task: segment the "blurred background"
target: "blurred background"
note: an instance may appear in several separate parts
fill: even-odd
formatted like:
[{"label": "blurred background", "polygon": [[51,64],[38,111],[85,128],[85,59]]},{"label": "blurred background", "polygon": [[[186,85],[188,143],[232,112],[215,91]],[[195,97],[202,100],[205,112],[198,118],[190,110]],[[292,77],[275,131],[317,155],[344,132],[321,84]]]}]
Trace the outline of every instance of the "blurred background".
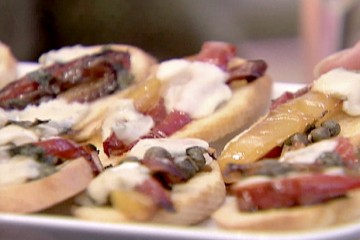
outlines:
[{"label": "blurred background", "polygon": [[17,58],[21,61],[36,61],[41,53],[64,46],[79,44],[87,45],[107,43],[126,43],[141,47],[161,60],[196,53],[204,41],[211,40],[227,41],[237,45],[239,55],[245,58],[261,58],[269,63],[269,72],[275,81],[286,82],[303,82],[312,80],[312,68],[320,59],[334,52],[352,45],[360,38],[360,0],[354,0],[172,0],[61,0],[48,1],[44,0],[0,0],[0,40],[9,45]]}]

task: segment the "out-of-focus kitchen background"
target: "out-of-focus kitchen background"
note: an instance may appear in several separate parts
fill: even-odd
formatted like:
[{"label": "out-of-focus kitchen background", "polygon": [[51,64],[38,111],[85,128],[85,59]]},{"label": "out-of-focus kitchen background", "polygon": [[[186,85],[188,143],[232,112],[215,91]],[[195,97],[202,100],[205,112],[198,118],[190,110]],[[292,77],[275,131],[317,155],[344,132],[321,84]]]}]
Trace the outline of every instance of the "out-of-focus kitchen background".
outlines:
[{"label": "out-of-focus kitchen background", "polygon": [[196,53],[204,41],[211,40],[230,41],[238,46],[240,56],[247,58],[260,58],[268,61],[269,71],[275,81],[288,82],[311,81],[311,71],[316,62],[331,53],[354,44],[360,37],[360,0],[172,0],[51,0],[0,0],[0,40],[9,45],[17,58],[21,61],[36,61],[42,52],[68,45],[81,44],[88,45],[106,43],[125,43],[139,46],[162,60],[172,57],[179,57]]}]

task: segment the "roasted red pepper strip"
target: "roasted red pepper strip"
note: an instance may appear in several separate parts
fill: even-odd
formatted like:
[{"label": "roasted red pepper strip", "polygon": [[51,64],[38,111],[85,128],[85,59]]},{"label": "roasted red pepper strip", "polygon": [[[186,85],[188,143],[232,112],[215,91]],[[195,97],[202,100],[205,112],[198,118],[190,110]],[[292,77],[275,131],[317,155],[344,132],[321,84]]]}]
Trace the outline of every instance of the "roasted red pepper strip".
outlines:
[{"label": "roasted red pepper strip", "polygon": [[339,137],[337,141],[338,141],[337,145],[334,151],[340,155],[343,162],[345,166],[351,169],[358,169],[359,167],[359,159],[357,156],[355,147],[352,144],[348,138],[340,137]]},{"label": "roasted red pepper strip", "polygon": [[261,60],[250,60],[245,62],[230,69],[229,68],[229,63],[236,55],[237,50],[236,46],[228,43],[222,42],[205,42],[203,45],[201,50],[195,58],[195,60],[199,61],[206,62],[213,64],[219,67],[225,71],[229,73],[229,78],[226,82],[229,84],[234,81],[241,80],[246,80],[250,82],[264,75],[264,74],[267,69],[267,65],[265,61]]},{"label": "roasted red pepper strip", "polygon": [[227,85],[234,81],[241,80],[246,80],[247,82],[251,82],[255,80],[264,75],[267,69],[267,65],[265,61],[261,60],[249,60],[244,63],[239,65],[234,68],[228,70],[228,71],[230,75],[227,81]]},{"label": "roasted red pepper strip", "polygon": [[295,92],[294,93],[286,91],[280,96],[272,101],[272,103],[270,107],[270,110],[272,110],[276,108],[276,107],[289,101],[296,98],[301,96],[308,92],[311,89],[307,86],[303,88],[302,88]]},{"label": "roasted red pepper strip", "polygon": [[219,67],[224,70],[227,70],[227,67],[229,62],[232,58],[236,56],[236,50],[237,52],[236,46],[228,43],[211,41],[210,42],[206,42],[202,45],[202,49],[201,50],[196,57],[196,61],[201,61],[211,63],[218,66]]},{"label": "roasted red pepper strip", "polygon": [[[190,122],[191,122],[191,118],[186,114],[182,112],[176,111],[172,111],[161,121],[146,135],[141,137],[141,139],[148,138],[161,138],[169,136],[183,127]],[[103,143],[104,152],[107,156],[114,155],[114,156],[122,154],[129,150],[135,145],[138,140],[130,144],[126,144],[122,141],[116,137],[115,133],[112,133]]]},{"label": "roasted red pepper strip", "polygon": [[94,173],[99,173],[101,169],[99,167],[95,162],[101,162],[97,159],[94,159],[94,157],[97,157],[97,153],[95,147],[88,145],[80,145],[67,139],[59,138],[50,139],[34,143],[34,145],[43,149],[46,154],[60,158],[64,161],[65,160],[69,160],[77,158],[82,157],[89,161],[93,169]]},{"label": "roasted red pepper strip", "polygon": [[118,138],[114,132],[112,132],[112,134],[103,142],[103,146],[104,152],[107,156],[119,156],[130,150],[131,145],[126,145],[123,141]]},{"label": "roasted red pepper strip", "polygon": [[[128,85],[127,80],[131,78],[127,75],[130,68],[130,56],[128,52],[122,52],[106,50],[98,54],[86,56],[69,62],[65,64],[55,64],[50,66],[30,73],[4,87],[0,92],[0,107],[6,109],[21,109],[25,107],[29,104],[38,104],[42,101],[54,98],[60,94],[70,90],[76,86],[83,84],[84,89],[89,88],[89,91],[80,91],[80,96],[76,97],[72,96],[72,100],[81,101],[91,101],[97,98],[111,93]],[[119,81],[122,77],[124,81]],[[99,84],[100,80],[103,84]]]},{"label": "roasted red pepper strip", "polygon": [[47,154],[58,157],[64,159],[72,159],[83,156],[84,157],[88,159],[89,157],[87,151],[84,150],[83,147],[78,145],[78,144],[67,139],[57,138],[53,138],[51,139],[34,143],[34,145],[35,145],[42,148],[46,151]]},{"label": "roasted red pepper strip", "polygon": [[152,129],[150,134],[149,135],[150,137],[154,136],[165,137],[172,135],[175,132],[182,128],[186,125],[192,121],[191,117],[186,113],[174,110],[173,110],[158,124]]},{"label": "roasted red pepper strip", "polygon": [[267,182],[236,187],[233,190],[236,196],[239,209],[245,211],[252,211],[277,208],[282,208],[315,204],[320,203],[339,197],[344,196],[350,190],[355,189],[360,187],[360,176],[333,175],[317,174],[312,174],[296,177],[275,179]]}]

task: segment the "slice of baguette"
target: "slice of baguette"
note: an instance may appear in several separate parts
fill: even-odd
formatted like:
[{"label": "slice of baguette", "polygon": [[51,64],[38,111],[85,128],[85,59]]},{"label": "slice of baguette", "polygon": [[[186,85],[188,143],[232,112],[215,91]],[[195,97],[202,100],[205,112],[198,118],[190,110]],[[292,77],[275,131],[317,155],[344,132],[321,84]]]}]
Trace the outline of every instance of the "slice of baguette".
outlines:
[{"label": "slice of baguette", "polygon": [[[274,209],[255,212],[242,212],[238,210],[235,197],[228,197],[227,202],[212,215],[212,219],[222,228],[236,230],[262,230],[275,231],[279,230],[283,231],[304,230],[323,228],[339,224],[343,224],[360,219],[360,210],[359,206],[360,198],[360,190],[353,190],[348,193],[346,197],[342,198],[334,199],[325,203],[308,206],[287,208],[283,209]],[[354,146],[360,146],[360,117],[352,117],[341,111],[330,117],[335,120],[340,124],[341,128],[340,136],[348,137]]]},{"label": "slice of baguette", "polygon": [[9,47],[5,44],[0,41],[0,88],[4,87],[6,85],[12,81],[16,79],[17,73],[17,61]]},{"label": "slice of baguette", "polygon": [[94,176],[92,169],[88,161],[83,158],[78,158],[68,162],[57,172],[49,176],[21,184],[0,187],[0,212],[19,213],[31,213],[40,211],[52,206],[78,194],[86,188]]},{"label": "slice of baguette", "polygon": [[234,230],[241,230],[282,231],[318,229],[339,224],[347,223],[360,218],[360,210],[359,206],[360,196],[360,190],[349,192],[348,196],[340,199],[335,199],[326,203],[309,206],[281,209],[267,210],[255,212],[242,212],[237,209],[235,198],[229,198],[226,203],[221,207],[212,215],[212,219],[222,228]]},{"label": "slice of baguette", "polygon": [[[211,170],[198,173],[198,174],[185,183],[175,185],[171,192],[171,196],[176,212],[168,212],[164,210],[159,210],[149,222],[152,223],[175,224],[182,225],[189,225],[197,223],[209,217],[223,202],[225,198],[225,186],[223,182],[219,167],[216,161],[214,161],[210,164]],[[84,206],[80,207],[74,207],[73,212],[74,216],[86,220],[106,222],[131,222],[131,220],[126,218],[122,213],[110,207],[95,207]]]}]

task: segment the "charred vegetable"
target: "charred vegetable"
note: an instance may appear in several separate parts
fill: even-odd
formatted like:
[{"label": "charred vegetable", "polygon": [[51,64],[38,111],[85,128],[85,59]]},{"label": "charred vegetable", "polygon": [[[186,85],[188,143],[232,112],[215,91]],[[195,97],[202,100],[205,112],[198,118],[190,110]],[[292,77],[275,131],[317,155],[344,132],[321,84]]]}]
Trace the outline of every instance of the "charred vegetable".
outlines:
[{"label": "charred vegetable", "polygon": [[124,88],[130,84],[132,78],[129,74],[130,64],[130,56],[128,52],[105,50],[100,53],[79,58],[64,64],[57,63],[46,68],[32,72],[4,87],[0,92],[0,107],[6,109],[23,109],[29,104],[38,104],[61,95],[70,101],[87,102],[112,93],[117,90]]}]

